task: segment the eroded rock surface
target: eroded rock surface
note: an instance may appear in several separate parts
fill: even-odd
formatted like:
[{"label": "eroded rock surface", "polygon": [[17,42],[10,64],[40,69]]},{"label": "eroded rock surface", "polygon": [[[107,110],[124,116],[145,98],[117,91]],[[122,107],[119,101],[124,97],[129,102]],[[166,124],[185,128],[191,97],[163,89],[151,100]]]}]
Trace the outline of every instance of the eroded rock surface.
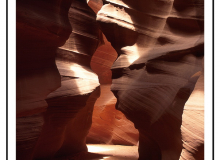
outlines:
[{"label": "eroded rock surface", "polygon": [[204,152],[203,111],[203,58],[204,51],[203,24],[203,1],[159,0],[139,0],[135,1],[125,0],[98,0],[36,1],[17,0],[17,118],[17,159],[27,160],[34,159],[67,159],[88,151],[85,143],[100,143],[122,145],[139,145],[139,160],[175,160],[179,159],[202,160]]},{"label": "eroded rock surface", "polygon": [[68,37],[71,32],[71,28],[67,16],[71,1],[60,1],[59,3],[56,1],[36,1],[18,0],[16,4],[16,12],[17,10],[16,19],[16,59],[16,99],[17,103],[16,110],[17,115],[16,128],[16,132],[17,142],[16,140],[17,159],[28,160],[33,158],[34,149],[41,132],[44,121],[42,112],[45,111],[48,105],[45,100],[48,94],[60,87],[61,81],[59,73],[55,64],[55,55],[57,47],[62,46],[68,38]]},{"label": "eroded rock surface", "polygon": [[203,45],[203,1],[183,1],[178,0],[172,1],[149,1],[105,0],[103,6],[97,15],[97,19],[105,36],[117,52],[118,56],[112,67],[112,90],[117,99],[116,108],[121,111],[134,123],[140,134],[139,141],[139,148],[140,160],[151,159],[175,160],[180,158],[182,150],[182,140],[181,129],[183,109],[186,102],[193,90],[196,82],[200,75],[203,67],[202,65],[204,52]]},{"label": "eroded rock surface", "polygon": [[94,106],[92,121],[92,124],[91,128],[87,137],[87,143],[98,144],[103,144],[124,145],[137,145],[139,136],[138,131],[134,128],[134,124],[125,117],[123,113],[118,110],[115,109],[116,99],[113,94],[110,90],[110,85],[102,85],[101,83],[101,94],[99,98],[97,100]]},{"label": "eroded rock surface", "polygon": [[17,159],[48,159],[73,154],[87,150],[85,139],[91,125],[93,106],[100,93],[98,77],[90,68],[91,57],[100,43],[101,35],[96,22],[96,16],[92,9],[88,7],[86,1],[72,0],[74,1],[51,1],[18,1],[17,6],[17,102]]},{"label": "eroded rock surface", "polygon": [[[73,1],[68,14],[72,28],[72,32],[69,37],[69,38],[63,46],[59,47],[56,59],[56,63],[61,77],[61,87],[55,91],[49,94],[46,100],[49,106],[45,115],[45,123],[42,131],[42,135],[39,139],[36,154],[39,158],[53,156],[63,156],[81,152],[87,150],[85,139],[92,122],[92,115],[94,103],[100,94],[98,76],[91,70],[90,65],[91,58],[100,42],[100,32],[95,20],[95,13],[90,9],[85,1],[74,0],[76,1]],[[51,152],[47,151],[50,147]]]},{"label": "eroded rock surface", "polygon": [[190,159],[195,160],[204,160],[204,72],[199,78],[197,82],[194,90],[185,105],[182,118],[183,120],[181,128],[183,145],[183,149],[181,155],[180,160]]},{"label": "eroded rock surface", "polygon": [[[101,95],[97,100],[94,106],[92,122],[93,122],[91,128],[87,137],[87,143],[100,143],[109,144],[132,145],[137,145],[138,141],[138,132],[135,128],[133,123],[126,118],[123,113],[115,109],[116,98],[113,94],[110,89],[112,82],[112,74],[111,67],[116,59],[117,57],[117,53],[111,45],[107,40],[104,34],[103,36],[103,45],[99,46],[93,56],[91,62],[91,67],[93,71],[97,74],[99,79],[101,91]],[[101,0],[91,0],[87,3],[96,13],[100,10],[103,4]]]}]

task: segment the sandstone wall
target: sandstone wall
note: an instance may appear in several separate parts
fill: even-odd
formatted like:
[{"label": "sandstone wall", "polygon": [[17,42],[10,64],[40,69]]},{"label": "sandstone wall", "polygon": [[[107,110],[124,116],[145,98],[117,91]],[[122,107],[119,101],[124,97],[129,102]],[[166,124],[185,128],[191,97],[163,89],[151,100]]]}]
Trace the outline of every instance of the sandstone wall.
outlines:
[{"label": "sandstone wall", "polygon": [[[203,1],[182,1],[178,0],[172,1],[153,1],[149,0],[145,1],[111,0],[105,0],[103,6],[97,15],[97,20],[101,28],[107,39],[118,53],[118,57],[112,67],[112,84],[111,89],[117,99],[116,108],[125,114],[127,118],[133,122],[135,126],[139,131],[139,159],[153,159],[174,160],[179,159],[182,151],[182,140],[189,132],[182,126],[182,116],[185,104],[193,90],[198,79],[202,72],[204,46],[203,25]],[[201,134],[196,145],[191,142],[184,141],[184,149],[186,153],[182,153],[181,159],[194,159],[193,150],[196,155],[197,146],[202,146],[203,142],[203,138]],[[199,128],[204,126],[198,124]],[[192,133],[195,139],[195,133]],[[187,114],[188,110],[183,113]],[[190,120],[186,120],[190,124]]]},{"label": "sandstone wall", "polygon": [[101,33],[96,22],[96,14],[90,9],[85,1],[76,0],[72,1],[23,1],[21,0],[17,2],[17,127],[17,159],[47,159],[74,154],[80,152],[87,151],[85,139],[91,124],[93,108],[94,104],[100,93],[98,77],[91,69],[90,64],[91,58],[96,49],[101,43]]},{"label": "sandstone wall", "polygon": [[38,1],[17,0],[17,6],[16,55],[17,59],[16,70],[17,118],[16,122],[17,138],[16,146],[17,154],[17,159],[67,159],[81,152],[87,152],[86,143],[98,143],[122,145],[139,145],[139,160],[175,160],[179,159],[196,160],[204,159],[204,130],[203,87],[204,81],[203,66],[204,44],[204,17],[203,13],[204,5],[202,0],[185,1],[177,0],[139,0],[135,1],[125,0],[58,0],[54,1],[50,0]]}]

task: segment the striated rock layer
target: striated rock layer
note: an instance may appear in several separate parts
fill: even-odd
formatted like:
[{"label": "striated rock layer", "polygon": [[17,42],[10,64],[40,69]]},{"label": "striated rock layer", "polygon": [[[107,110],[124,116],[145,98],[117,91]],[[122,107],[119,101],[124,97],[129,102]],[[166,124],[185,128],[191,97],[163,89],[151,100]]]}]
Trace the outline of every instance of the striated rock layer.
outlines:
[{"label": "striated rock layer", "polygon": [[182,134],[183,150],[182,149],[180,160],[190,159],[195,160],[204,160],[204,74],[202,74],[199,78],[197,82],[194,90],[185,105],[182,118],[182,123],[181,130]]},{"label": "striated rock layer", "polygon": [[[117,99],[116,108],[125,114],[127,118],[133,122],[139,131],[139,159],[142,160],[150,159],[154,160],[174,160],[179,159],[183,148],[182,141],[182,136],[188,133],[182,128],[182,135],[181,132],[182,116],[185,103],[194,89],[195,84],[201,73],[203,66],[202,66],[204,50],[203,25],[203,1],[183,1],[178,0],[172,1],[153,1],[149,0],[145,1],[141,0],[137,1],[121,0],[105,0],[103,6],[97,15],[97,19],[103,32],[108,40],[117,52],[118,56],[112,67],[112,84],[111,88]],[[191,154],[190,158],[193,159],[192,149],[188,148],[184,154]]]},{"label": "striated rock layer", "polygon": [[138,145],[139,160],[174,160],[181,159],[200,160],[204,159],[203,104],[203,56],[204,52],[203,23],[203,0],[192,1],[170,0],[139,0],[135,1],[125,0],[79,0],[53,1],[49,0],[37,1],[17,0],[17,65],[16,79],[17,83],[17,117],[16,134],[17,138],[16,147],[18,160],[44,159],[70,159],[87,152],[86,143],[100,143],[122,145]]},{"label": "striated rock layer", "polygon": [[60,76],[55,63],[55,55],[57,47],[62,46],[68,38],[68,37],[71,32],[71,28],[67,16],[71,1],[52,1],[48,0],[40,2],[36,0],[31,1],[25,0],[18,0],[16,4],[16,82],[16,113],[17,118],[16,123],[16,159],[29,160],[33,158],[34,149],[41,133],[44,122],[43,113],[46,109],[48,105],[45,100],[48,94],[60,87],[61,83]]},{"label": "striated rock layer", "polygon": [[91,125],[93,106],[100,93],[98,77],[90,68],[90,63],[92,56],[96,49],[100,44],[101,35],[96,22],[96,15],[88,6],[86,1],[77,0],[67,1],[24,1],[21,0],[17,2],[17,127],[17,159],[27,160],[34,159],[48,159],[73,154],[87,150],[85,139]]},{"label": "striated rock layer", "polygon": [[[101,96],[97,100],[94,106],[92,121],[92,125],[87,138],[87,143],[100,143],[109,144],[132,145],[137,145],[138,141],[138,131],[134,128],[134,124],[125,117],[122,112],[115,109],[116,99],[112,92],[110,91],[110,87],[112,83],[112,73],[110,69],[117,57],[117,53],[111,45],[103,34],[103,45],[98,47],[92,58],[91,63],[91,67],[93,71],[97,74],[99,79],[101,91]],[[91,0],[87,4],[97,13],[101,9],[102,5],[102,0],[97,0],[93,1]]]},{"label": "striated rock layer", "polygon": [[[59,48],[56,59],[56,64],[61,76],[61,87],[47,96],[46,100],[49,106],[45,116],[45,120],[44,129],[40,138],[37,147],[36,156],[39,158],[54,156],[62,156],[69,155],[87,150],[85,139],[92,122],[92,115],[94,103],[99,96],[99,84],[97,75],[91,70],[90,65],[91,58],[99,43],[100,33],[95,20],[95,14],[87,5],[86,1],[74,0],[71,6],[68,15],[72,28],[72,32],[69,38],[64,45]],[[48,149],[46,149],[50,147],[50,153]]]},{"label": "striated rock layer", "polygon": [[99,144],[100,143],[108,144],[123,145],[137,145],[139,136],[138,131],[134,128],[134,124],[125,117],[123,113],[115,109],[116,99],[110,90],[110,85],[102,85],[101,83],[101,95],[97,100],[94,106],[92,121],[92,125],[91,128],[87,137],[87,143]]}]

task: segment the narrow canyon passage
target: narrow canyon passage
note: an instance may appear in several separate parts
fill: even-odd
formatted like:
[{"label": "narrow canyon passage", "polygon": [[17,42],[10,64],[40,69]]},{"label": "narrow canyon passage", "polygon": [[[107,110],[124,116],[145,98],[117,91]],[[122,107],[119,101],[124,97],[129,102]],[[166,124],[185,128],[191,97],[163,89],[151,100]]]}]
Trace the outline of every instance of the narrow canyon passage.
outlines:
[{"label": "narrow canyon passage", "polygon": [[17,114],[16,125],[16,156],[18,160],[47,159],[62,160],[66,159],[81,160],[101,159],[114,160],[204,160],[204,75],[203,71],[204,41],[204,5],[202,0],[189,1],[173,0],[139,0],[135,1],[125,0],[49,0],[39,1],[17,0],[16,51],[17,56],[16,91],[16,110]]}]

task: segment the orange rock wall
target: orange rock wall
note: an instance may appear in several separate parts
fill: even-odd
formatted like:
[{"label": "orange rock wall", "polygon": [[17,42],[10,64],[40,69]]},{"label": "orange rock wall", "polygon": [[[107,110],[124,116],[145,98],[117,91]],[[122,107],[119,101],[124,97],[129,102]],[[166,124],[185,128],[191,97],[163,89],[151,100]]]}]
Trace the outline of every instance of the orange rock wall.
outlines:
[{"label": "orange rock wall", "polygon": [[17,74],[16,72],[17,88],[17,118],[16,122],[17,136],[16,148],[17,152],[17,159],[27,160],[34,159],[52,159],[57,158],[64,159],[82,152],[87,152],[86,143],[99,143],[121,145],[139,145],[139,160],[174,160],[179,159],[202,160],[204,155],[204,121],[203,86],[204,82],[203,69],[204,41],[204,17],[203,13],[204,5],[202,0],[195,1],[167,0],[163,1],[145,0],[130,1],[126,0],[97,0],[37,1],[17,0],[17,51]]},{"label": "orange rock wall", "polygon": [[[197,145],[193,145],[186,142],[183,146],[182,136],[188,134],[182,125],[182,117],[185,104],[193,90],[198,79],[202,72],[203,64],[204,45],[203,26],[203,1],[183,1],[178,0],[170,1],[153,1],[149,0],[145,1],[113,0],[105,0],[102,8],[97,14],[97,20],[101,28],[107,39],[118,53],[118,57],[111,67],[112,71],[112,84],[111,89],[117,99],[116,108],[124,113],[127,118],[132,121],[139,132],[139,159],[174,160],[185,157],[193,159],[199,154],[195,151],[192,155],[191,151],[196,149],[182,148],[187,145],[194,146],[203,144],[202,135]],[[187,114],[187,110],[183,113]],[[184,149],[185,153],[181,152]]]}]

